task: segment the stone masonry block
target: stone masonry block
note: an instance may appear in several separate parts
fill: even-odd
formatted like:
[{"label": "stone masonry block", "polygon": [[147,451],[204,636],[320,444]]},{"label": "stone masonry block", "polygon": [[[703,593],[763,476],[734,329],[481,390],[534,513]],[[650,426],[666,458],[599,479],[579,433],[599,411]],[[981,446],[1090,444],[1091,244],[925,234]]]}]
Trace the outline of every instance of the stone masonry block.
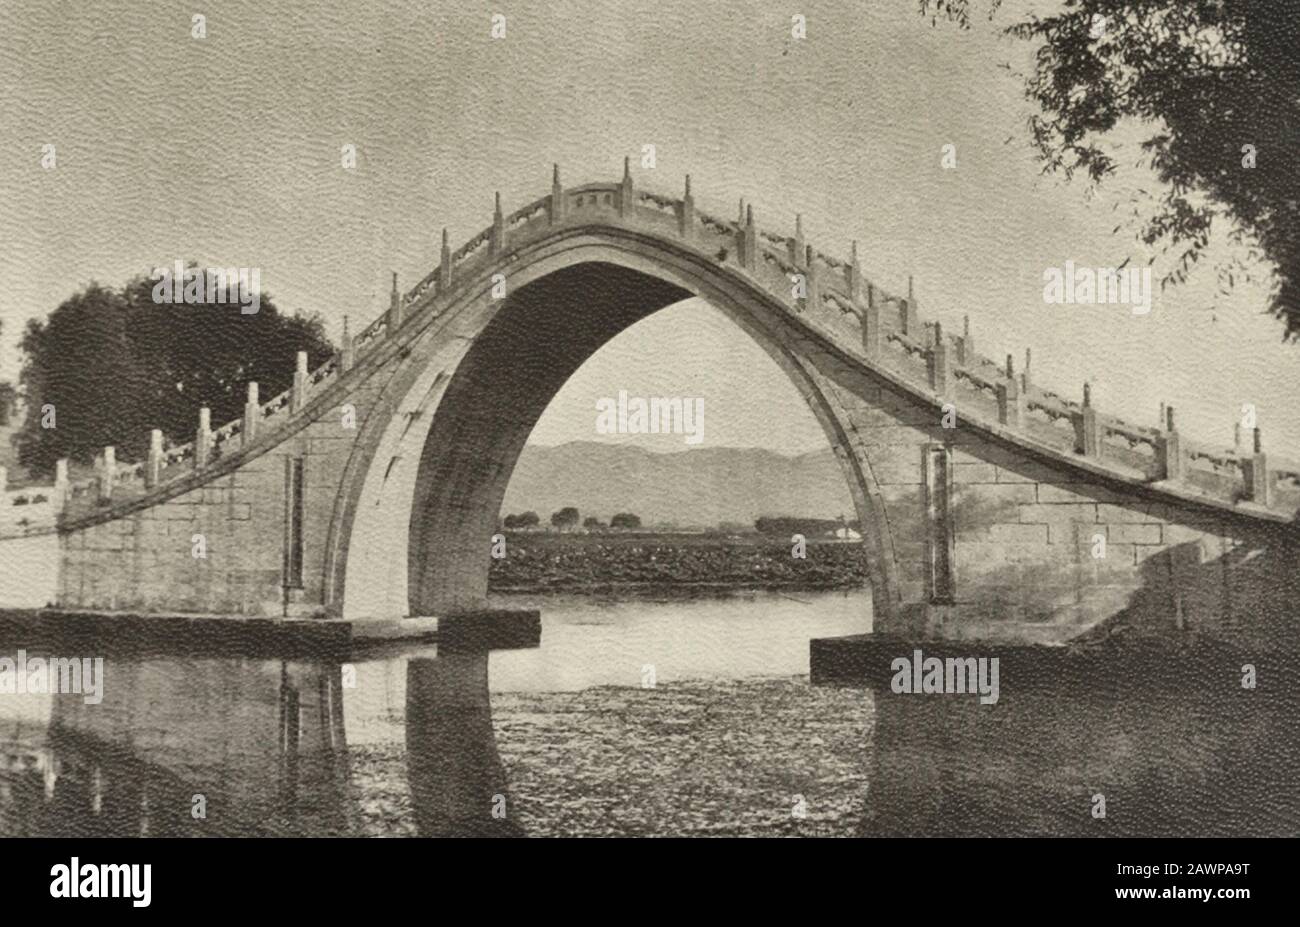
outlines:
[{"label": "stone masonry block", "polygon": [[1022,523],[1044,523],[1058,526],[1073,523],[1085,523],[1092,524],[1097,522],[1096,504],[1071,504],[1047,505],[1036,503],[1031,505],[1019,505],[1018,510],[1018,520]]},{"label": "stone masonry block", "polygon": [[990,527],[990,541],[995,544],[1005,543],[1010,544],[1037,544],[1046,545],[1048,541],[1048,526],[1044,524],[997,524]]},{"label": "stone masonry block", "polygon": [[1162,543],[1162,537],[1161,526],[1157,524],[1120,524],[1111,526],[1111,538],[1118,543],[1129,543],[1141,545],[1158,545]]}]

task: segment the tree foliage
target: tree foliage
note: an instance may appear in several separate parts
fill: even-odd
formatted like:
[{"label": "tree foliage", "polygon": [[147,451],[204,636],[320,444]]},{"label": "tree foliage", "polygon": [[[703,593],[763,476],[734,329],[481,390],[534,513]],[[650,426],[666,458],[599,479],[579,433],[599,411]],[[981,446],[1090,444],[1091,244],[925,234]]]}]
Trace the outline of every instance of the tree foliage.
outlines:
[{"label": "tree foliage", "polygon": [[635,530],[641,528],[642,524],[640,517],[632,513],[622,512],[624,513],[617,513],[611,517],[610,526],[612,528],[624,530]]},{"label": "tree foliage", "polygon": [[569,505],[552,514],[551,519],[552,526],[561,529],[574,526],[578,524],[580,515],[578,509]]},{"label": "tree foliage", "polygon": [[[1107,136],[1123,120],[1135,120],[1146,128],[1142,154],[1165,187],[1139,222],[1138,238],[1174,254],[1174,263],[1161,284],[1182,283],[1206,249],[1214,220],[1229,220],[1229,240],[1245,246],[1249,261],[1267,259],[1275,273],[1270,309],[1284,323],[1284,338],[1300,338],[1300,177],[1292,168],[1300,141],[1300,42],[1295,5],[1288,0],[1066,0],[1060,13],[1010,24],[1005,32],[1036,44],[1035,66],[1026,79],[1026,94],[1039,108],[1029,126],[1046,172],[1082,173],[1095,185],[1116,171],[1114,156],[1104,147]],[[968,28],[974,4],[969,0],[920,0],[920,10],[934,20],[945,18]],[[1249,276],[1249,266],[1234,258],[1217,266],[1222,292]],[[983,0],[982,8],[994,17],[1002,0]]]},{"label": "tree foliage", "polygon": [[43,321],[30,319],[20,345],[24,358],[20,381],[28,413],[18,443],[20,461],[34,472],[48,472],[59,457],[88,462],[103,446],[114,446],[120,460],[137,459],[147,451],[150,429],[159,428],[170,443],[185,443],[194,438],[200,407],[209,406],[214,428],[242,415],[249,382],[257,381],[263,402],[292,384],[296,352],[305,349],[312,369],[334,353],[317,317],[283,316],[265,294],[257,313],[243,314],[237,304],[155,303],[152,298],[153,282],[142,275],[116,290],[93,283],[65,300]]}]

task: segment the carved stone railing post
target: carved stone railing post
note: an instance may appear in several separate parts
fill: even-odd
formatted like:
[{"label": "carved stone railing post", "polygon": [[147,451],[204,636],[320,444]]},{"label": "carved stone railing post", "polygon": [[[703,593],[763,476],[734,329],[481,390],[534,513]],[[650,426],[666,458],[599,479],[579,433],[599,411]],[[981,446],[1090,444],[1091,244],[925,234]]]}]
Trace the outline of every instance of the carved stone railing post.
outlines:
[{"label": "carved stone railing post", "polygon": [[398,288],[398,274],[393,271],[390,293],[390,303],[387,316],[386,334],[391,337],[395,335],[403,320],[403,311],[401,295]]},{"label": "carved stone railing post", "polygon": [[965,315],[963,321],[963,333],[958,342],[958,351],[957,358],[960,365],[965,366],[973,364],[976,357],[973,338],[970,332],[970,324],[969,315]]},{"label": "carved stone railing post", "polygon": [[244,412],[241,436],[242,447],[248,447],[256,440],[261,414],[258,383],[254,381],[248,383],[248,393]]},{"label": "carved stone railing post", "polygon": [[1014,374],[1012,355],[1006,355],[1005,381],[996,386],[999,422],[1004,425],[1015,428],[1020,426],[1024,411],[1024,397]]},{"label": "carved stone railing post", "polygon": [[54,489],[51,503],[55,512],[61,512],[66,505],[69,492],[68,461],[65,457],[57,460],[55,464],[55,472]]},{"label": "carved stone railing post", "polygon": [[354,337],[349,332],[349,322],[348,317],[344,315],[339,362],[340,373],[348,372],[355,364],[356,350]]},{"label": "carved stone railing post", "polygon": [[741,235],[741,262],[743,267],[754,272],[758,268],[759,252],[758,243],[759,233],[755,222],[752,204],[746,207],[745,225]]},{"label": "carved stone railing post", "polygon": [[159,484],[161,474],[163,458],[163,435],[160,429],[152,429],[150,433],[150,443],[145,472],[145,487],[151,489]]},{"label": "carved stone railing post", "polygon": [[299,351],[296,355],[296,365],[292,383],[290,399],[290,413],[296,413],[304,407],[307,399],[308,381],[308,355],[306,351]]},{"label": "carved stone railing post", "polygon": [[449,236],[448,229],[444,227],[442,231],[442,240],[438,280],[438,293],[443,294],[449,292],[453,278],[453,273],[451,251],[449,244]]},{"label": "carved stone railing post", "polygon": [[745,223],[746,213],[744,198],[740,196],[739,203],[739,214],[736,226],[734,256],[736,261],[740,266],[744,266]]},{"label": "carved stone railing post", "polygon": [[115,483],[116,471],[115,450],[114,446],[106,446],[96,460],[96,466],[98,470],[99,500],[105,502],[111,501]]},{"label": "carved stone railing post", "polygon": [[619,217],[627,218],[631,216],[635,205],[633,184],[630,172],[630,158],[625,156],[623,177],[621,182],[619,200]]},{"label": "carved stone railing post", "polygon": [[879,297],[873,284],[867,284],[865,290],[866,303],[861,319],[863,343],[864,351],[869,358],[879,357],[881,340],[879,304]]},{"label": "carved stone railing post", "polygon": [[947,395],[951,384],[951,363],[947,345],[943,336],[941,325],[937,320],[934,325],[934,343],[929,350],[927,358],[930,388],[940,395]]},{"label": "carved stone railing post", "polygon": [[[899,307],[899,323],[902,334],[914,339],[920,339],[924,333],[916,307],[910,297],[900,302]],[[909,292],[911,288],[909,283]]]},{"label": "carved stone railing post", "polygon": [[819,274],[815,264],[815,252],[811,245],[805,246],[804,267],[806,288],[805,309],[819,310],[822,304],[821,300]]},{"label": "carved stone railing post", "polygon": [[1085,382],[1083,392],[1083,403],[1080,411],[1072,415],[1076,433],[1076,450],[1088,458],[1099,458],[1101,451],[1101,433],[1096,411],[1091,405],[1090,384]]},{"label": "carved stone railing post", "polygon": [[686,239],[690,239],[694,236],[695,218],[695,205],[691,190],[691,179],[688,173],[685,179],[685,193],[679,207],[678,217],[679,221],[679,234]]},{"label": "carved stone railing post", "polygon": [[1182,481],[1185,471],[1185,460],[1181,446],[1181,439],[1174,425],[1174,410],[1172,406],[1164,406],[1163,432],[1157,437],[1155,447],[1158,478],[1169,481]]},{"label": "carved stone railing post", "polygon": [[560,176],[558,164],[553,164],[553,178],[549,214],[551,225],[556,225],[563,221],[565,214],[565,205],[563,188],[560,182]]},{"label": "carved stone railing post", "polygon": [[1241,461],[1241,465],[1245,487],[1245,498],[1264,506],[1271,506],[1273,499],[1273,483],[1268,469],[1267,456],[1262,450],[1262,438],[1261,431],[1258,427],[1253,430],[1253,455]]},{"label": "carved stone railing post", "polygon": [[206,466],[210,455],[212,440],[210,421],[210,408],[204,407],[199,410],[199,422],[194,443],[194,452],[193,457],[195,470]]},{"label": "carved stone railing post", "polygon": [[788,256],[791,263],[798,269],[806,266],[805,260],[806,246],[802,226],[802,214],[796,214],[796,229],[794,237],[788,243]]},{"label": "carved stone railing post", "polygon": [[1031,352],[1029,348],[1025,349],[1025,364],[1023,373],[1021,375],[1021,386],[1023,392],[1028,393],[1031,387],[1031,377],[1030,372]]},{"label": "carved stone railing post", "polygon": [[493,258],[499,255],[505,250],[505,237],[506,233],[504,217],[501,204],[501,196],[499,190],[495,194],[495,202],[492,228],[489,241],[489,253]]},{"label": "carved stone railing post", "polygon": [[851,244],[851,260],[845,271],[846,277],[846,286],[851,301],[856,305],[860,304],[863,297],[863,280],[857,252],[857,242],[855,239]]}]

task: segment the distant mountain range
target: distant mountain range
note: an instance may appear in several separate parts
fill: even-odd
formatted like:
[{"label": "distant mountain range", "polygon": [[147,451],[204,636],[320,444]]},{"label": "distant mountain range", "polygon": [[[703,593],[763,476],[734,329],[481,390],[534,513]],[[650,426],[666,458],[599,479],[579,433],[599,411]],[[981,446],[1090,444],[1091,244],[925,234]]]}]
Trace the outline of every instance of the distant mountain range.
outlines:
[{"label": "distant mountain range", "polygon": [[573,442],[553,447],[529,444],[524,448],[508,488],[501,515],[533,510],[546,525],[552,513],[566,506],[577,507],[583,519],[592,514],[606,522],[614,512],[627,512],[638,514],[646,527],[663,524],[706,529],[727,521],[749,525],[760,515],[783,515],[852,519],[856,516],[840,466],[829,448],[792,457],[757,448],[698,448],[661,454],[634,446],[587,442]]}]

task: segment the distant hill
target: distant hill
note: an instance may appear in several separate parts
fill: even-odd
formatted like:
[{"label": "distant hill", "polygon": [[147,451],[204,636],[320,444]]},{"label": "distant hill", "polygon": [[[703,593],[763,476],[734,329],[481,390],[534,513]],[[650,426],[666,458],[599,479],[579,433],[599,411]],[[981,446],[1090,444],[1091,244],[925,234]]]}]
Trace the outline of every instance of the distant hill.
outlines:
[{"label": "distant hill", "polygon": [[526,445],[508,487],[501,515],[533,510],[548,524],[550,514],[569,504],[578,508],[583,518],[593,514],[606,522],[615,512],[630,511],[640,516],[646,527],[665,522],[682,527],[713,527],[724,521],[751,525],[760,515],[793,515],[824,518],[856,517],[840,466],[829,448],[793,457],[755,448],[699,448],[662,454],[633,446],[586,442],[573,442],[553,447]]}]

